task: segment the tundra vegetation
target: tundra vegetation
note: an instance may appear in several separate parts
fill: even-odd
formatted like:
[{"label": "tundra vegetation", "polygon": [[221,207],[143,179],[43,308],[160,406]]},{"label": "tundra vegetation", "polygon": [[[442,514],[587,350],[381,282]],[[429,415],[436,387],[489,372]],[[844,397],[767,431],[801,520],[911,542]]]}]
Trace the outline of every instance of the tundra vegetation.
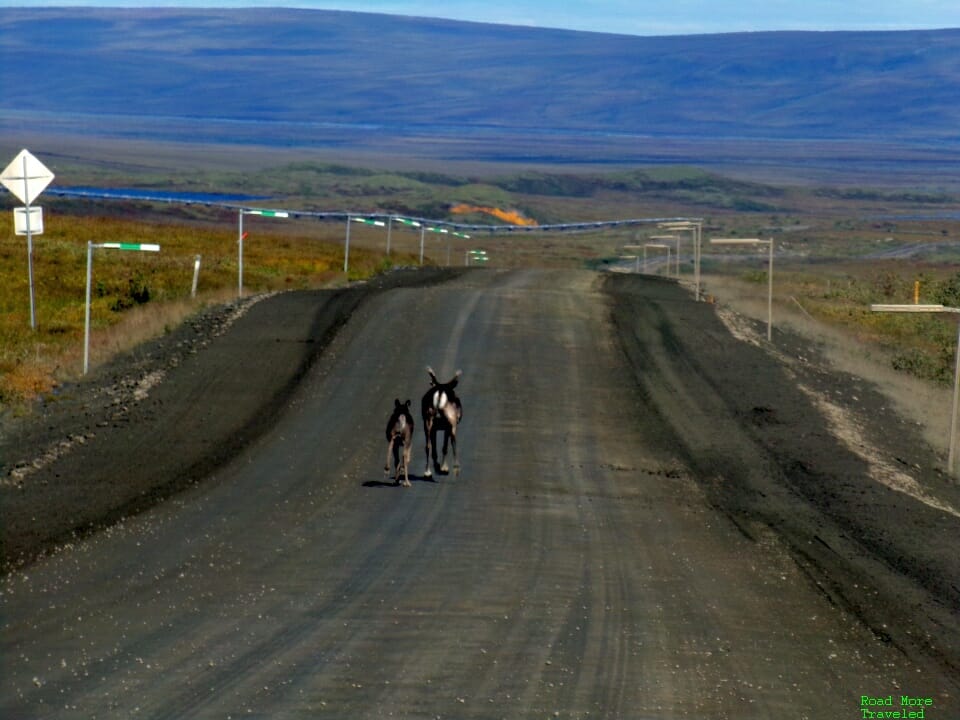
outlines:
[{"label": "tundra vegetation", "polygon": [[[255,170],[206,170],[191,173],[189,179],[127,170],[123,164],[94,166],[62,162],[56,169],[59,184],[193,192],[243,193],[264,197],[252,204],[298,210],[347,210],[358,213],[385,213],[499,227],[505,223],[481,208],[499,208],[540,224],[631,218],[700,217],[704,223],[704,273],[731,277],[760,286],[767,281],[763,254],[723,253],[706,245],[710,236],[773,237],[776,244],[774,302],[801,306],[806,314],[876,345],[896,368],[934,382],[950,382],[957,336],[955,322],[942,316],[871,314],[870,302],[911,303],[919,281],[919,302],[960,306],[960,221],[949,214],[958,198],[943,190],[777,186],[679,166],[601,173],[532,171],[456,175],[418,169],[378,169],[306,162]],[[69,198],[45,197],[45,233],[35,238],[34,264],[38,329],[30,331],[25,238],[14,235],[9,196],[0,212],[0,403],[26,408],[25,400],[53,392],[57,384],[75,377],[81,368],[87,242],[143,242],[161,244],[161,253],[95,251],[92,290],[92,354],[95,362],[170,328],[204,306],[235,298],[237,285],[237,212],[191,205]],[[351,227],[350,275],[343,275],[344,222],[249,217],[245,220],[244,287],[248,293],[294,288],[333,286],[418,262],[420,233],[394,225],[390,257],[386,256],[384,229],[356,224]],[[607,268],[616,264],[624,246],[661,232],[652,224],[577,234],[548,233],[519,225],[509,232],[472,231],[469,241],[428,234],[425,247],[428,264],[463,264],[467,248],[486,249],[492,267],[547,266]],[[198,297],[190,298],[194,256],[202,256]],[[681,274],[692,279],[689,240],[681,246]]]},{"label": "tundra vegetation", "polygon": [[[184,221],[145,221],[119,216],[130,211],[102,205],[103,216],[79,216],[60,212],[55,204],[46,214],[44,233],[34,238],[34,272],[37,330],[30,330],[28,268],[25,238],[14,235],[12,212],[0,212],[0,403],[16,406],[24,400],[53,390],[58,382],[75,377],[82,368],[86,281],[87,242],[159,243],[160,253],[147,253],[94,249],[91,291],[91,355],[95,361],[128,349],[147,338],[170,330],[176,324],[209,304],[227,301],[237,296],[238,266],[236,217],[231,228],[226,217],[220,226]],[[280,233],[265,221],[251,230],[244,245],[244,294],[276,290],[328,286],[343,283],[343,226],[322,226],[310,236],[300,229]],[[394,253],[390,256],[362,247],[351,247],[349,280],[364,279],[395,265],[416,262],[412,255]],[[197,297],[191,297],[195,257],[201,257]]]}]

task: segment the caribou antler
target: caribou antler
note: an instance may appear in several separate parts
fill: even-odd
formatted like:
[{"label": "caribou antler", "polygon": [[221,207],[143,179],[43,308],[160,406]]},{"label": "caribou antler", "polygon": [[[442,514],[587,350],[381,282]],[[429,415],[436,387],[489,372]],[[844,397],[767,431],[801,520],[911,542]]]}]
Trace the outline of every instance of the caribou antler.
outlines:
[{"label": "caribou antler", "polygon": [[[430,377],[431,382],[431,386],[441,385],[442,383],[438,381],[434,371],[431,366],[427,366],[426,369]],[[446,385],[451,385],[455,383],[462,374],[462,370],[458,369],[453,377]]]}]

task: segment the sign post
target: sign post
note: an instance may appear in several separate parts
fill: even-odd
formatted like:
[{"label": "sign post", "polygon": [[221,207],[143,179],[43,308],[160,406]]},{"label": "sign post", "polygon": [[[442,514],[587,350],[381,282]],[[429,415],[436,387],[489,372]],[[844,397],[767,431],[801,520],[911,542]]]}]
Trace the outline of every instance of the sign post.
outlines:
[{"label": "sign post", "polygon": [[[675,242],[675,253],[674,257],[675,265],[675,273],[678,280],[680,276],[680,240],[679,236],[673,235],[654,235],[649,238],[660,242],[671,241]],[[668,268],[668,275],[669,273],[669,266]]]},{"label": "sign post", "polygon": [[[24,229],[27,240],[30,312],[30,321],[31,329],[36,330],[36,321],[32,251],[32,238],[34,231],[31,227],[31,216],[35,216],[30,206],[33,200],[47,187],[55,175],[33,155],[25,149],[20,152],[0,175],[0,182],[27,206],[23,210],[25,223]],[[15,220],[17,212],[15,209]]]},{"label": "sign post", "polygon": [[[450,266],[451,264],[451,242],[448,236],[447,253],[447,265]],[[458,238],[465,239],[470,239],[470,235],[464,233],[456,232],[452,232],[451,235]]]},{"label": "sign post", "polygon": [[[624,251],[644,251],[644,263],[645,261],[645,250],[644,246],[633,244],[628,244],[623,246]],[[620,256],[626,259],[635,259],[635,267],[634,272],[638,274],[641,272],[640,265],[640,254],[633,256]],[[645,265],[644,267],[644,273],[646,270]]]},{"label": "sign post", "polygon": [[86,283],[85,316],[83,375],[87,374],[89,366],[89,350],[92,272],[93,248],[117,249],[121,250],[159,252],[161,246],[156,244],[122,243],[115,242],[95,244],[88,241],[87,256]]},{"label": "sign post", "polygon": [[349,259],[350,231],[352,218],[348,213],[346,224],[345,242],[343,271],[346,275],[348,273]]},{"label": "sign post", "polygon": [[468,266],[472,263],[483,263],[488,262],[489,258],[485,250],[478,249],[467,250],[465,254],[465,265]]},{"label": "sign post", "polygon": [[285,211],[240,209],[238,215],[238,297],[242,297],[243,293],[243,241],[247,234],[243,230],[243,215],[254,215],[266,217],[285,218],[289,217],[289,213]]},{"label": "sign post", "polygon": [[467,250],[463,257],[463,265],[469,265],[472,263],[486,263],[490,258],[487,254],[487,250]]},{"label": "sign post", "polygon": [[[344,272],[348,272],[349,239],[349,222],[351,221],[363,224],[379,227],[384,227],[388,224],[380,220],[358,217],[348,216],[346,243],[345,244],[345,253]],[[387,254],[389,254],[389,239],[390,233],[388,227],[388,237]]]},{"label": "sign post", "polygon": [[[350,221],[378,227],[386,227],[388,223],[378,220],[352,216],[348,216],[347,229],[345,245],[344,273],[348,271],[349,242],[350,232]],[[390,231],[388,227],[387,255],[389,255],[389,243]]]},{"label": "sign post", "polygon": [[[433,227],[429,226],[422,226],[421,231],[420,260],[422,266],[424,253],[424,235],[423,231],[425,230],[429,232],[440,234],[449,234],[450,230],[436,226]],[[449,245],[448,243],[447,264],[449,264]]]},{"label": "sign post", "polygon": [[768,245],[768,307],[767,338],[768,342],[772,341],[772,305],[773,283],[773,261],[774,243],[773,239],[765,240],[754,238],[711,238],[709,243],[720,245]]},{"label": "sign post", "polygon": [[702,237],[702,220],[682,220],[659,223],[658,227],[671,231],[690,231],[692,234],[692,241],[694,249],[694,276],[696,300],[699,302],[701,299],[700,284],[700,269]]},{"label": "sign post", "polygon": [[[403,225],[410,227],[418,228],[420,227],[420,223],[416,221],[401,217],[392,217],[391,220],[395,220]],[[390,254],[390,227],[388,224],[387,256]]]},{"label": "sign post", "polygon": [[669,275],[671,260],[671,250],[669,245],[661,243],[645,243],[643,247],[643,273],[647,275],[647,248],[665,249],[667,254],[666,269],[667,274]]},{"label": "sign post", "polygon": [[[958,339],[955,360],[955,367],[953,387],[953,400],[951,413],[950,434],[948,445],[948,461],[947,465],[948,473],[954,473],[956,453],[957,438],[958,406],[960,406],[960,323],[958,323]],[[938,313],[952,313],[960,316],[960,308],[947,307],[941,304],[917,304],[909,305],[887,304],[871,304],[871,311],[876,312]]]}]

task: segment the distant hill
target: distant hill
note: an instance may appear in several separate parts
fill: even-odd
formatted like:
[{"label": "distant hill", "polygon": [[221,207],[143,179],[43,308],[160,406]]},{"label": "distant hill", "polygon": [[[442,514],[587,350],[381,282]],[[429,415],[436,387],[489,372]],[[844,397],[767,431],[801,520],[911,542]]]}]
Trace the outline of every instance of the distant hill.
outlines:
[{"label": "distant hill", "polygon": [[40,129],[171,140],[335,147],[394,138],[406,142],[408,152],[438,152],[437,143],[459,144],[450,156],[490,153],[491,137],[510,137],[501,148],[504,159],[582,160],[614,161],[619,153],[602,148],[656,145],[661,136],[696,143],[732,142],[740,151],[755,142],[898,143],[917,148],[960,148],[960,30],[889,32],[784,32],[675,37],[639,37],[328,11],[269,9],[192,10],[188,9],[1,8],[0,19],[0,132],[7,134]]}]

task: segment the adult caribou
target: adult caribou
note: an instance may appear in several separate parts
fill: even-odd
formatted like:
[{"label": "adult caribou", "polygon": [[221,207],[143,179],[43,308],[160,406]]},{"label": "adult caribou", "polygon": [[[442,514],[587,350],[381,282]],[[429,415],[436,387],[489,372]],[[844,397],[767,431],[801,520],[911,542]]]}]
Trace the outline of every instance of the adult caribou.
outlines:
[{"label": "adult caribou", "polygon": [[[424,475],[428,478],[432,477],[434,467],[439,473],[446,474],[450,471],[447,462],[448,443],[452,445],[454,460],[454,473],[459,474],[459,464],[456,437],[456,431],[462,417],[462,405],[454,390],[462,373],[459,369],[448,383],[439,383],[432,368],[428,366],[427,371],[430,377],[431,387],[422,398],[421,409],[426,439],[426,469]],[[439,430],[444,432],[442,464],[438,464],[437,453],[437,438]]]}]

